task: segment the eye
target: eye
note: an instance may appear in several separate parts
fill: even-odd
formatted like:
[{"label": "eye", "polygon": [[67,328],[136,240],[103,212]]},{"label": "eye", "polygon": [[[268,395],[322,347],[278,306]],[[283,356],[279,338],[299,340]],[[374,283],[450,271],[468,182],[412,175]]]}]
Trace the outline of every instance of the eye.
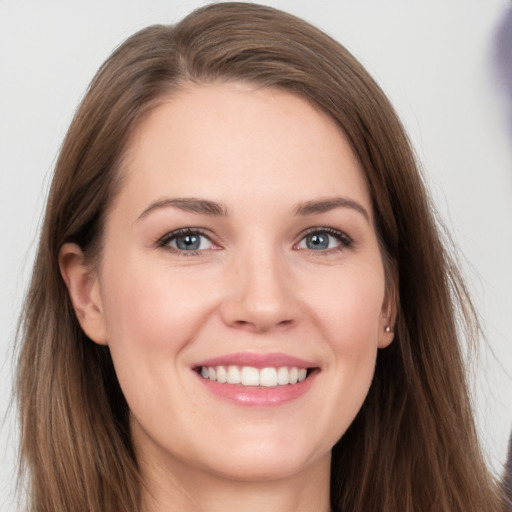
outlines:
[{"label": "eye", "polygon": [[313,230],[308,233],[301,239],[297,245],[297,249],[305,249],[315,251],[325,251],[333,249],[341,249],[349,247],[353,241],[345,234],[339,231],[332,229],[323,228]]},{"label": "eye", "polygon": [[182,252],[192,252],[190,253],[216,248],[212,241],[204,234],[200,230],[188,229],[182,229],[166,234],[159,242],[159,246],[168,248],[175,251]]}]

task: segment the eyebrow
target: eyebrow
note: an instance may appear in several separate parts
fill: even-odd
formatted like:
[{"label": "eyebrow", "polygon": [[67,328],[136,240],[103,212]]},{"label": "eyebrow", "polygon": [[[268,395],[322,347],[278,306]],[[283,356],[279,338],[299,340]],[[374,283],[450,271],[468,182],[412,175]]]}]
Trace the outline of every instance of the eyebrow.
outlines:
[{"label": "eyebrow", "polygon": [[[213,216],[228,216],[227,208],[223,204],[210,200],[195,198],[165,198],[151,203],[139,216],[137,220],[142,219],[155,210],[172,207],[189,212]],[[294,210],[294,215],[299,216],[306,216],[324,213],[337,208],[350,208],[362,214],[369,223],[370,221],[370,216],[367,210],[359,203],[353,200],[341,197],[336,197],[319,200],[312,200],[299,203]]]},{"label": "eyebrow", "polygon": [[137,220],[141,220],[153,211],[164,208],[173,207],[184,211],[208,215],[215,216],[227,216],[227,210],[225,206],[216,202],[208,200],[196,198],[165,198],[152,203],[140,214]]},{"label": "eyebrow", "polygon": [[300,203],[294,210],[294,214],[300,216],[304,216],[324,213],[337,208],[350,208],[362,214],[369,223],[370,221],[370,216],[367,210],[359,203],[353,200],[341,197],[336,197],[319,200],[313,200]]}]

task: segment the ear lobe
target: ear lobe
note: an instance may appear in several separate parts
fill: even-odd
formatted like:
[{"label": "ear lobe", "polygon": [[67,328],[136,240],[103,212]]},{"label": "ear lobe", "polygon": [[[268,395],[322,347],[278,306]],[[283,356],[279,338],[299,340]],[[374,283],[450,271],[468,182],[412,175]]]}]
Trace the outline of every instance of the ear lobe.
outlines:
[{"label": "ear lobe", "polygon": [[397,278],[394,278],[392,282],[387,285],[386,290],[386,295],[383,304],[379,321],[378,348],[385,348],[390,345],[394,338],[394,331],[396,323],[398,305]]},{"label": "ear lobe", "polygon": [[59,265],[62,276],[67,288],[77,318],[85,334],[96,343],[103,345],[107,344],[106,326],[100,292],[100,285],[96,271],[86,264],[83,252],[77,244],[71,243],[65,243],[59,253]]}]

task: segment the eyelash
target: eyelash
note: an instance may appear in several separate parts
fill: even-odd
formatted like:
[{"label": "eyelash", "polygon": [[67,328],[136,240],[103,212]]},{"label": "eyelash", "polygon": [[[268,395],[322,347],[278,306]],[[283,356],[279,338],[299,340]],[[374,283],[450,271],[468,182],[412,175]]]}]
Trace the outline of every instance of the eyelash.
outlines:
[{"label": "eyelash", "polygon": [[167,233],[157,241],[157,246],[180,256],[201,256],[206,250],[193,250],[187,251],[172,247],[169,244],[178,238],[186,236],[201,236],[208,239],[213,244],[210,237],[205,230],[198,228],[183,228]]},{"label": "eyelash", "polygon": [[322,250],[317,251],[310,249],[309,251],[313,253],[317,252],[322,254],[328,253],[339,252],[351,248],[354,244],[354,240],[345,233],[336,229],[327,227],[315,227],[309,229],[302,234],[300,240],[296,245],[309,235],[320,234],[326,234],[331,236],[339,242],[339,246],[333,248]]},{"label": "eyelash", "polygon": [[[211,243],[215,245],[206,231],[200,228],[183,228],[165,234],[164,236],[157,240],[157,247],[165,249],[178,255],[187,257],[192,256],[200,256],[207,251],[205,249],[199,250],[192,250],[188,251],[175,248],[169,245],[172,241],[188,235],[193,236],[199,236],[207,238]],[[335,247],[316,251],[310,248],[309,252],[313,253],[317,252],[321,254],[339,252],[351,248],[354,244],[354,240],[345,233],[336,229],[325,227],[313,227],[301,234],[301,239],[293,246],[295,247],[309,235],[320,234],[332,236],[339,242],[339,246]],[[301,250],[307,250],[309,249],[298,249]]]}]

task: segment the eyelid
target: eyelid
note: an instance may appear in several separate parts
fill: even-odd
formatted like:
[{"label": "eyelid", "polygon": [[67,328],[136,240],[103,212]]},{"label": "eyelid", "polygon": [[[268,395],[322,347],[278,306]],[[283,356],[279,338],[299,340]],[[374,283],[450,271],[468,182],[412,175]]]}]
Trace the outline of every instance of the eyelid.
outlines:
[{"label": "eyelid", "polygon": [[[213,239],[213,235],[203,228],[189,227],[181,228],[168,232],[156,240],[156,246],[170,251],[176,254],[188,256],[199,255],[209,250],[215,250],[219,248],[218,244]],[[182,236],[186,236],[189,235],[198,235],[207,239],[215,248],[193,250],[187,251],[176,248],[169,245],[170,242]]]},{"label": "eyelid", "polygon": [[[187,227],[170,231],[156,240],[156,246],[162,248],[166,249],[176,254],[188,256],[200,255],[210,250],[216,250],[221,248],[219,244],[214,241],[214,236],[207,230],[203,228]],[[341,251],[351,247],[355,244],[354,239],[345,232],[338,229],[325,226],[315,226],[304,230],[299,236],[298,240],[293,247],[297,250],[304,250],[312,252],[327,253]],[[186,251],[168,245],[171,241],[181,236],[187,235],[198,235],[204,237],[215,247],[211,248]],[[333,237],[340,242],[338,246],[322,250],[314,251],[312,249],[298,248],[298,244],[306,237],[312,234],[326,234]]]},{"label": "eyelid", "polygon": [[[323,253],[343,250],[352,247],[355,243],[353,238],[351,237],[343,231],[334,228],[323,226],[318,226],[309,228],[304,231],[299,235],[299,239],[293,247],[297,247],[302,240],[309,235],[314,234],[327,234],[335,238],[339,241],[340,245],[336,247],[328,249],[315,251],[311,250],[313,252]],[[300,250],[309,250],[307,249],[297,249]]]}]

